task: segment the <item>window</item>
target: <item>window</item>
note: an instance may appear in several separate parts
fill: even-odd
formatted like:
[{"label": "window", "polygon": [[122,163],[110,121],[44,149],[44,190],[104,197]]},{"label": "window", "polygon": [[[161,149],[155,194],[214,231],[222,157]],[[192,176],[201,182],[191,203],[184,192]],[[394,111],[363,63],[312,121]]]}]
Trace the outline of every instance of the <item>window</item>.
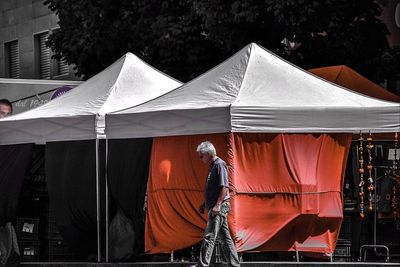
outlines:
[{"label": "window", "polygon": [[69,66],[66,62],[66,61],[62,59],[63,60],[57,61],[57,74],[60,75],[68,75],[69,73]]},{"label": "window", "polygon": [[38,35],[39,49],[39,78],[42,79],[50,79],[51,77],[50,63],[51,61],[50,49],[46,46],[46,42],[49,34],[47,32]]},{"label": "window", "polygon": [[5,69],[6,73],[6,77],[13,78],[20,78],[20,74],[19,55],[19,51],[18,42],[17,40],[5,43],[5,61],[6,67]]},{"label": "window", "polygon": [[50,48],[46,46],[49,35],[48,31],[35,36],[36,51],[37,55],[36,57],[38,64],[38,69],[37,74],[38,78],[43,79],[50,79],[55,76],[65,75],[69,75],[69,65],[63,60],[56,60],[51,58],[53,54]]}]

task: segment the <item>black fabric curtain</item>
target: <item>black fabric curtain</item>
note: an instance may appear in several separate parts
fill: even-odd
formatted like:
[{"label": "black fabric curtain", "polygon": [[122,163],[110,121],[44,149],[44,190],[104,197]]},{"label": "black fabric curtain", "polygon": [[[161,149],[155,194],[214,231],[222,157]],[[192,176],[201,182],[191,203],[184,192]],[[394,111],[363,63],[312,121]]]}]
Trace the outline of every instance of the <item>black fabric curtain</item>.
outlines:
[{"label": "black fabric curtain", "polygon": [[[46,144],[45,166],[46,170],[46,177],[50,201],[50,207],[54,212],[59,229],[63,237],[77,255],[84,260],[97,260],[97,216],[96,193],[96,140],[79,141],[50,142]],[[104,142],[102,142],[100,148],[99,166],[104,166],[105,150]],[[104,167],[100,169],[100,181],[103,181],[101,188],[105,188],[104,187]],[[104,210],[104,197],[101,199],[101,210]],[[104,226],[100,229],[104,237]],[[101,221],[105,221],[104,213]],[[100,196],[105,196],[103,191]]]},{"label": "black fabric curtain", "polygon": [[[133,250],[134,257],[144,253],[144,213],[143,209],[146,193],[152,145],[152,138],[143,138],[141,139],[121,139],[109,140],[108,148],[108,176],[110,196],[114,205],[122,209],[125,215],[133,221],[133,228],[135,233],[134,252]],[[111,216],[110,221],[113,220]]]},{"label": "black fabric curtain", "polygon": [[[46,153],[45,160],[46,176],[51,208],[54,212],[60,232],[71,247],[78,254],[91,260],[97,260],[97,234],[96,189],[96,170],[95,165],[96,161],[96,140],[87,140],[85,141],[52,142],[46,143]],[[119,207],[127,217],[132,220],[135,234],[134,248],[132,248],[132,257],[144,253],[144,215],[143,208],[147,185],[152,143],[152,139],[132,139],[108,140],[108,174],[110,201],[109,223],[113,219]],[[100,176],[101,235],[102,259],[104,261],[105,251],[105,144],[105,140],[100,140],[99,156]]]},{"label": "black fabric curtain", "polygon": [[4,226],[7,222],[11,222],[15,223],[16,215],[21,187],[23,182],[27,166],[30,161],[32,153],[33,144],[21,144],[19,145],[6,145],[0,146],[0,226]]}]

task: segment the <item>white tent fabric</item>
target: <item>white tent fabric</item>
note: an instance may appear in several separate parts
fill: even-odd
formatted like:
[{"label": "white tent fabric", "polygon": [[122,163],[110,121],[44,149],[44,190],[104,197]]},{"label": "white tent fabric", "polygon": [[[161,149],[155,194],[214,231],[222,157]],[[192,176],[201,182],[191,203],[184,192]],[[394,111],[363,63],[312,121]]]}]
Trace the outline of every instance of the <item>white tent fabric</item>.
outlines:
[{"label": "white tent fabric", "polygon": [[123,138],[231,132],[358,132],[394,132],[400,130],[400,104],[376,99],[355,92],[326,81],[287,62],[256,44],[250,44],[222,63],[199,77],[164,95],[141,105],[106,115],[107,129],[107,138]]},{"label": "white tent fabric", "polygon": [[101,72],[84,83],[61,96],[39,107],[26,112],[14,115],[0,120],[0,144],[37,143],[44,143],[48,141],[55,141],[78,140],[94,139],[104,136],[104,115],[109,112],[120,110],[143,103],[168,92],[181,85],[181,83],[153,68],[131,53],[127,53],[117,61]]}]

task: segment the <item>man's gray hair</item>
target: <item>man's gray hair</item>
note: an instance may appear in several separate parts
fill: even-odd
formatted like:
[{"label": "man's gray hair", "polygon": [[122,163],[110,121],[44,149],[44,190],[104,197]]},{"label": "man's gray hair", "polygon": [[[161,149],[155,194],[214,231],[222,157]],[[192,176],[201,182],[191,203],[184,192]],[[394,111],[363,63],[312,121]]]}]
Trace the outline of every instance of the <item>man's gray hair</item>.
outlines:
[{"label": "man's gray hair", "polygon": [[212,143],[208,141],[205,141],[198,145],[198,146],[196,151],[202,154],[207,154],[208,152],[211,156],[215,157],[216,155],[216,150]]}]

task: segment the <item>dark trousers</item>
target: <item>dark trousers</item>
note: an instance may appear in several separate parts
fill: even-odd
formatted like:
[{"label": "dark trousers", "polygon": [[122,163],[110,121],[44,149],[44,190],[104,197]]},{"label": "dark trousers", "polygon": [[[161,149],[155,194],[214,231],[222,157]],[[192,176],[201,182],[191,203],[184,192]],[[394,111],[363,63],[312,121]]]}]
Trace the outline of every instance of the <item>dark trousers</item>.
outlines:
[{"label": "dark trousers", "polygon": [[231,237],[227,220],[227,216],[229,212],[230,208],[230,202],[223,202],[221,206],[221,210],[220,214],[213,216],[210,209],[208,212],[208,219],[207,226],[204,233],[204,238],[201,246],[199,263],[198,261],[197,266],[209,266],[213,252],[216,239],[220,238],[223,245],[223,250],[224,257],[230,266],[240,266],[240,264],[235,244]]}]

